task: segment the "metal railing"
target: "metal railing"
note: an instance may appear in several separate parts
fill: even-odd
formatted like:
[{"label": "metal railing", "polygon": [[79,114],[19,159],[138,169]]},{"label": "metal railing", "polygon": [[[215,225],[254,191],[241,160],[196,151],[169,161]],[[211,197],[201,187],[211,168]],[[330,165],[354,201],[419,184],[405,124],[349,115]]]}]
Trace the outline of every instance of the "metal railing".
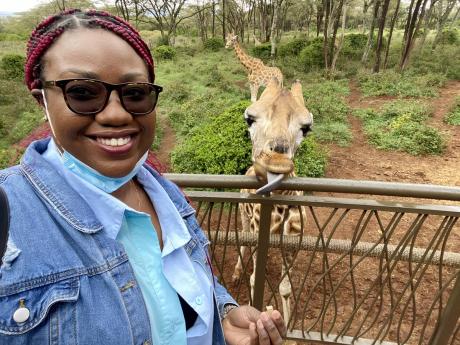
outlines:
[{"label": "metal railing", "polygon": [[[278,291],[281,283],[289,282],[292,288],[288,324],[288,338],[300,342],[331,344],[460,344],[460,228],[458,220],[460,216],[460,187],[327,179],[291,178],[281,184],[280,189],[303,191],[305,195],[283,195],[275,194],[262,196],[238,191],[243,188],[252,189],[262,186],[255,178],[241,176],[165,174],[168,178],[183,188],[196,207],[198,220],[210,239],[213,265],[218,277],[240,303],[250,303],[260,309],[269,304],[282,311],[282,299]],[[257,205],[258,232],[243,232],[239,208],[244,205]],[[276,220],[273,210],[277,210],[281,217],[279,230],[287,227],[289,209],[300,214],[300,231],[287,235],[270,229]],[[252,256],[257,253],[254,281],[254,296],[251,295]],[[242,274],[238,280],[232,277],[238,257],[242,262]],[[250,248],[249,254],[242,255],[239,249],[242,245]]]}]

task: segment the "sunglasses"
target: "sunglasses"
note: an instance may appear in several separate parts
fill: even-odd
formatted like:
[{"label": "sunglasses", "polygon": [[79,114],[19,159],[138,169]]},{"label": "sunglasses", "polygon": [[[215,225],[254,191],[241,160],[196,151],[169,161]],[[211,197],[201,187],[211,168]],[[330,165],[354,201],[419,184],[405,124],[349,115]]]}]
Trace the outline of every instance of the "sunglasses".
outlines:
[{"label": "sunglasses", "polygon": [[112,84],[93,79],[65,79],[67,80],[44,81],[42,87],[50,87],[57,86],[62,90],[66,104],[70,110],[79,115],[94,115],[104,110],[108,102],[112,90],[116,90],[123,107],[127,112],[133,115],[145,115],[153,111],[157,103],[158,97],[163,88],[160,86],[145,82],[132,82],[116,84]]}]

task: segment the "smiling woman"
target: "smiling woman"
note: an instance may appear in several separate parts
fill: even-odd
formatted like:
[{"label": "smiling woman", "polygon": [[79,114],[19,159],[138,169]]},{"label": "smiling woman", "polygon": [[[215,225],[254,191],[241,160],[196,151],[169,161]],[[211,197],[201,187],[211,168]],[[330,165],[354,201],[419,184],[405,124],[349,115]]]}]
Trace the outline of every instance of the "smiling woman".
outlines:
[{"label": "smiling woman", "polygon": [[7,193],[10,211],[10,227],[7,252],[14,247],[15,253],[0,268],[0,344],[120,344],[244,344],[279,344],[287,330],[279,312],[262,313],[249,306],[239,306],[212,274],[207,253],[208,241],[196,221],[193,210],[178,188],[145,163],[155,132],[155,108],[162,88],[154,84],[153,59],[147,46],[130,24],[105,12],[70,10],[46,19],[34,30],[28,44],[24,78],[31,93],[42,106],[52,132],[52,137],[30,143],[19,165],[0,172],[0,185]]}]

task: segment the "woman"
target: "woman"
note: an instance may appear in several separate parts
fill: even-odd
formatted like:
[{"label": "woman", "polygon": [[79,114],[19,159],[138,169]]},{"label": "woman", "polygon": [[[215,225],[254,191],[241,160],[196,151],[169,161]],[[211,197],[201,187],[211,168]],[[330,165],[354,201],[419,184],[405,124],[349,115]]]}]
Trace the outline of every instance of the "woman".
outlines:
[{"label": "woman", "polygon": [[146,44],[128,23],[105,12],[70,10],[47,19],[38,26],[29,39],[24,78],[32,94],[43,107],[52,132],[52,138],[34,142],[27,149],[20,165],[0,172],[0,185],[7,192],[10,208],[10,236],[0,275],[0,344],[124,344],[225,344],[224,337],[228,344],[280,344],[286,329],[279,312],[261,313],[249,306],[239,306],[212,275],[207,254],[208,241],[196,222],[193,210],[178,189],[145,163],[154,135],[156,102],[162,87],[154,85],[153,61]]}]

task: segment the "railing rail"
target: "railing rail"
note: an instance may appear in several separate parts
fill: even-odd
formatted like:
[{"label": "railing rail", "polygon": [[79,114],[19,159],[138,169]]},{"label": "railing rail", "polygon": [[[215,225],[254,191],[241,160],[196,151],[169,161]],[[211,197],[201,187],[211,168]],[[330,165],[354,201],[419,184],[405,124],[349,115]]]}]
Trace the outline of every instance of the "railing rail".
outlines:
[{"label": "railing rail", "polygon": [[[260,309],[269,304],[278,305],[278,286],[288,281],[292,288],[288,326],[290,339],[325,344],[409,344],[451,345],[460,344],[460,227],[460,187],[330,179],[293,178],[283,181],[279,189],[303,191],[306,195],[259,195],[235,192],[235,189],[258,189],[262,184],[254,178],[246,176],[165,174],[168,178],[186,190],[188,197],[196,203],[199,222],[211,241],[213,263],[221,280],[242,303],[249,301]],[[302,219],[300,233],[289,235],[270,230],[274,223],[272,211],[277,209],[299,211]],[[243,205],[259,205],[259,232],[242,232],[239,208]],[[243,262],[243,279],[231,284],[231,272],[238,258]],[[249,272],[252,253],[257,253],[253,299],[250,293]],[[279,265],[285,267],[279,279],[272,271]],[[250,248],[249,258],[236,249],[242,246]],[[289,220],[286,211],[280,224],[281,230]]]}]

